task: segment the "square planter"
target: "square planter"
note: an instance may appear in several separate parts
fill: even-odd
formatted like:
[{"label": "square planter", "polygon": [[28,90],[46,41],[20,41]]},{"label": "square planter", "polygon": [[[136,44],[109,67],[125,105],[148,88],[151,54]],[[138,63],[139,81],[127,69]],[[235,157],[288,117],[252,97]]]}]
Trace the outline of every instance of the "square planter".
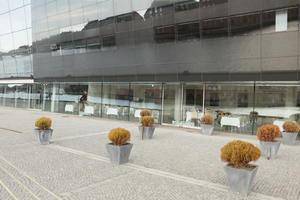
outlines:
[{"label": "square planter", "polygon": [[294,133],[290,132],[282,132],[282,140],[283,144],[291,145],[295,144],[298,134],[298,132]]},{"label": "square planter", "polygon": [[202,133],[206,135],[212,135],[214,128],[214,126],[213,125],[205,124],[201,124]]},{"label": "square planter", "polygon": [[50,142],[52,138],[53,129],[44,130],[36,129],[35,130],[36,136],[40,144],[45,145],[50,144]]},{"label": "square planter", "polygon": [[276,158],[278,153],[281,142],[279,141],[272,142],[268,142],[260,141],[260,144],[262,156],[266,157],[268,159],[272,159]]},{"label": "square planter", "polygon": [[250,165],[255,167],[255,168],[251,170],[252,169],[246,170],[248,169],[234,168],[232,167],[227,164],[227,165],[224,166],[224,168],[226,175],[227,179],[227,183],[229,187],[230,190],[234,192],[239,192],[243,194],[249,194],[254,184],[255,177],[258,169],[258,166],[256,165]]},{"label": "square planter", "polygon": [[125,145],[119,146],[113,145],[112,143],[108,143],[107,145],[106,143],[106,148],[110,159],[112,163],[117,164],[123,164],[128,162],[131,150],[133,146],[133,144],[129,143]]},{"label": "square planter", "polygon": [[147,127],[143,126],[139,126],[139,128],[138,126],[139,132],[141,139],[152,139],[154,134],[155,128],[154,126]]}]

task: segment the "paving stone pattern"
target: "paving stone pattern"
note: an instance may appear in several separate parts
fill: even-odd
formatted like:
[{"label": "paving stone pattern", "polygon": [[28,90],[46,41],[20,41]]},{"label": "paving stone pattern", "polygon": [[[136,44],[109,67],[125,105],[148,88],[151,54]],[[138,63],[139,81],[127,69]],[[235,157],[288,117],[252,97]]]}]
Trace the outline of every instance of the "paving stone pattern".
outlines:
[{"label": "paving stone pattern", "polygon": [[[278,200],[282,199],[293,200],[300,200],[300,144],[293,146],[281,145],[277,160],[268,160],[261,158],[257,163],[259,167],[253,192],[247,196],[231,192],[227,190],[223,164],[219,158],[220,148],[228,142],[238,138],[258,145],[256,138],[251,136],[217,133],[213,136],[201,135],[199,130],[190,130],[158,126],[155,132],[153,140],[141,140],[138,134],[137,123],[103,119],[98,119],[38,111],[0,107],[0,200],[103,200],[199,200],[203,199],[222,200]],[[134,144],[129,163],[121,166],[112,165],[107,157],[105,146],[107,142],[107,132],[114,127],[121,127],[129,129],[132,134],[131,142]],[[38,144],[33,131],[35,119],[41,116],[47,116],[53,118],[53,143],[45,146]]]}]

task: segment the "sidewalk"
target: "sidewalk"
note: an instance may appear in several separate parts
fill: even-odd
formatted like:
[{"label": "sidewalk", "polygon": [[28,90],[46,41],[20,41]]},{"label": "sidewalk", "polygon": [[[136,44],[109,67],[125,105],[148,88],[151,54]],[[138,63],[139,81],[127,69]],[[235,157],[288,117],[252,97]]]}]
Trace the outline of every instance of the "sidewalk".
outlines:
[{"label": "sidewalk", "polygon": [[[150,141],[141,141],[138,136],[137,123],[102,119],[94,119],[69,115],[28,110],[0,107],[0,199],[7,200],[30,200],[34,199],[41,200],[59,200],[63,199],[94,200],[102,199],[109,200],[174,200],[197,200],[201,199],[224,200],[237,200],[246,199],[253,200],[276,199],[300,200],[300,146],[280,146],[279,157],[275,160],[267,160],[262,158],[256,163],[260,166],[256,178],[256,183],[251,194],[247,197],[236,193],[228,192],[225,182],[225,176],[222,163],[219,158],[220,148],[228,142],[235,139],[241,139],[257,145],[258,141],[252,136],[227,135],[205,136],[194,131],[176,128],[162,127],[157,128],[154,139]],[[111,165],[106,154],[105,145],[108,141],[107,134],[109,130],[118,127],[122,127],[131,131],[132,135],[131,141],[134,145],[130,158],[130,163],[120,166]],[[44,146],[38,144],[33,133],[35,119],[41,116],[47,116],[53,118],[53,144]]]}]

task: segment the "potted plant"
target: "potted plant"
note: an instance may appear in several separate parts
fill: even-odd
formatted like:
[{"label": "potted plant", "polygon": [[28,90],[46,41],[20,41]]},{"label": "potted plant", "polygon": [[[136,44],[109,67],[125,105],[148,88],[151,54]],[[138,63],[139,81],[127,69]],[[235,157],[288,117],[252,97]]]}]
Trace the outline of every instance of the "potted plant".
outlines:
[{"label": "potted plant", "polygon": [[291,145],[295,144],[297,136],[298,136],[298,132],[300,131],[300,127],[299,124],[296,123],[291,121],[288,121],[284,123],[283,126],[284,131],[282,133],[283,140],[283,144],[287,144]]},{"label": "potted plant", "polygon": [[200,122],[201,120],[201,125],[202,133],[206,134],[207,135],[212,135],[214,127],[213,124],[213,119],[211,115],[207,114],[206,113],[203,117],[202,115]]},{"label": "potted plant", "polygon": [[155,127],[154,125],[153,127],[154,122],[154,118],[151,116],[143,116],[140,121],[141,123],[142,124],[138,127],[140,135],[141,135],[141,139],[143,140],[144,139],[152,139],[154,133]]},{"label": "potted plant", "polygon": [[142,110],[140,113],[140,117],[149,116],[153,115],[152,114],[150,110],[144,109],[146,110]]},{"label": "potted plant", "polygon": [[275,158],[277,155],[280,145],[281,141],[275,139],[281,136],[280,130],[278,126],[271,124],[267,124],[258,128],[256,134],[258,138],[260,141],[260,146],[262,151],[262,155],[268,159]]},{"label": "potted plant", "polygon": [[129,157],[133,144],[129,143],[129,142],[131,135],[129,131],[125,129],[121,128],[115,128],[110,131],[108,135],[108,139],[112,142],[105,145],[110,159],[112,163],[119,164],[127,163],[129,158]]},{"label": "potted plant", "polygon": [[35,131],[38,141],[43,145],[50,144],[50,141],[52,137],[53,129],[51,129],[52,121],[50,118],[45,117],[41,117],[35,121]]},{"label": "potted plant", "polygon": [[250,162],[255,161],[259,159],[261,153],[259,149],[252,144],[247,142],[245,142],[238,140],[230,142],[224,146],[221,150],[221,160],[228,163],[224,168],[226,175],[227,179],[227,183],[231,191],[238,192],[245,194],[249,194],[254,184],[254,180],[259,166],[253,164],[249,164]]}]

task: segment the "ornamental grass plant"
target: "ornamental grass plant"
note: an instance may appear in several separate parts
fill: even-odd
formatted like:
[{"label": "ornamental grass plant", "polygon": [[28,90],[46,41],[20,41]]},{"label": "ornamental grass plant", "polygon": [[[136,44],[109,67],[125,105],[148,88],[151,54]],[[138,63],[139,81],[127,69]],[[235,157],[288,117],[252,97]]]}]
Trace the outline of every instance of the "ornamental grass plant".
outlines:
[{"label": "ornamental grass plant", "polygon": [[267,142],[274,142],[276,138],[281,136],[281,133],[279,127],[275,125],[271,124],[267,124],[258,128],[256,133],[257,137],[260,141]]},{"label": "ornamental grass plant", "polygon": [[112,142],[113,145],[119,146],[126,145],[130,139],[131,135],[129,131],[123,128],[115,128],[110,131],[108,135],[108,139]]},{"label": "ornamental grass plant", "polygon": [[150,110],[144,109],[146,110],[142,110],[140,113],[141,118],[142,117],[147,116],[151,116],[151,114],[152,114]]},{"label": "ornamental grass plant", "polygon": [[211,125],[213,124],[213,119],[211,115],[210,114],[206,114],[200,118],[202,119],[200,120],[202,124]]},{"label": "ornamental grass plant", "polygon": [[154,118],[151,116],[144,116],[143,118],[142,116],[140,123],[141,121],[142,126],[147,127],[153,126],[154,122]]},{"label": "ornamental grass plant", "polygon": [[46,130],[50,129],[52,124],[52,120],[50,118],[44,117],[42,117],[38,119],[35,121],[35,127],[40,130]]},{"label": "ornamental grass plant", "polygon": [[239,140],[235,140],[235,141],[230,142],[224,146],[221,150],[221,160],[225,162],[228,162],[229,166],[233,167],[234,168],[249,168],[250,166],[248,165],[250,162],[258,160],[261,154],[261,151],[251,143],[245,142]]},{"label": "ornamental grass plant", "polygon": [[300,131],[300,127],[299,124],[291,121],[288,121],[283,124],[283,129],[286,131],[284,132],[294,133],[298,133]]}]

